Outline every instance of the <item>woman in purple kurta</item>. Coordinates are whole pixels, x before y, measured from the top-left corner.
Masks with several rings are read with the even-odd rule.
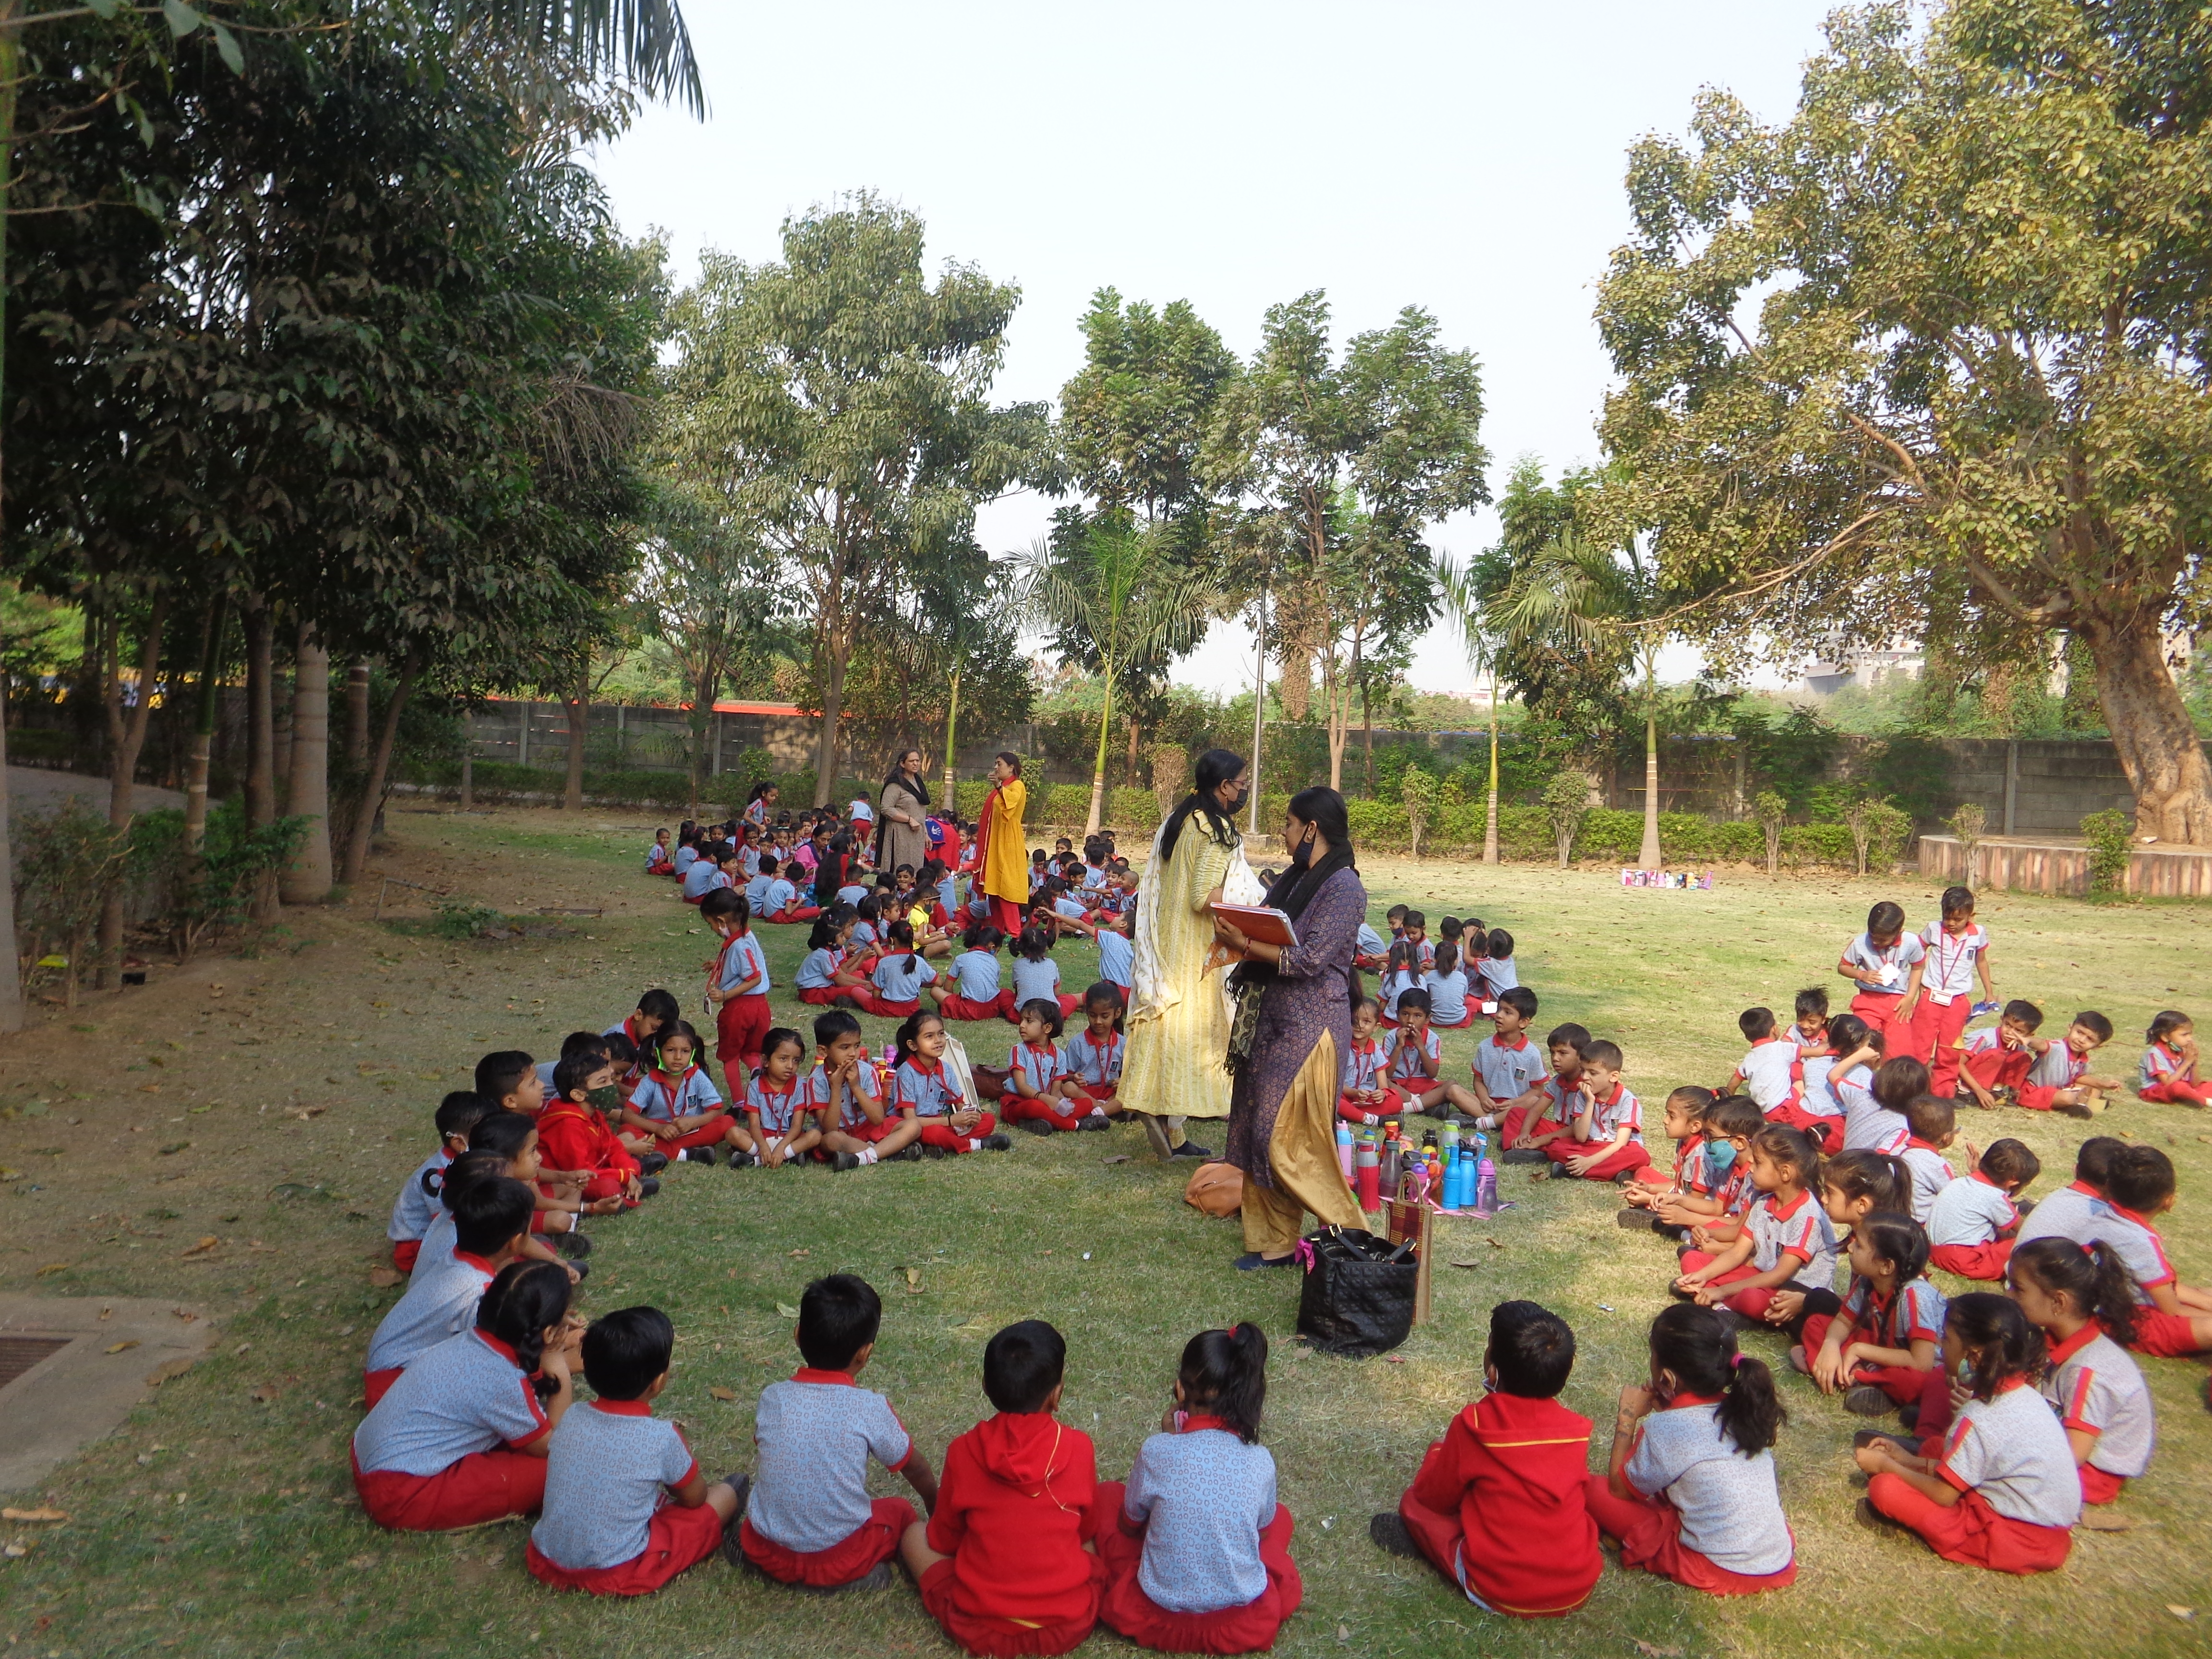
[[[1270,890],[1266,902],[1291,916],[1298,943],[1286,949],[1252,940],[1226,921],[1216,921],[1220,938],[1247,957],[1237,975],[1238,1010],[1230,1043],[1233,1085],[1226,1158],[1244,1173],[1243,1227],[1247,1252],[1236,1265],[1247,1269],[1291,1263],[1308,1211],[1328,1224],[1359,1225],[1359,1209],[1336,1161],[1333,1131],[1341,1057],[1351,1042],[1349,979],[1367,897],[1353,862],[1344,800],[1334,790],[1314,787],[1290,802],[1284,834],[1292,864]]]

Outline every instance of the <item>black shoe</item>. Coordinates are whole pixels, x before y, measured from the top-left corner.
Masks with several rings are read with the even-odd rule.
[[[916,1144],[916,1148],[926,1161],[939,1161],[953,1154],[947,1149],[937,1146]]]
[[[1233,1264],[1238,1271],[1248,1271],[1285,1267],[1296,1265],[1297,1259],[1295,1254],[1275,1259],[1267,1258],[1257,1252],[1249,1252],[1237,1257]]]
[[[922,1160],[923,1148],[917,1142],[909,1144],[885,1158],[879,1158],[879,1162],[917,1162]]]
[[[1212,1151],[1194,1142],[1186,1140],[1184,1144],[1173,1149],[1170,1153],[1171,1158],[1185,1158],[1209,1161],[1214,1158],[1216,1155]]]
[[[1091,1113],[1086,1115],[1079,1121],[1079,1129],[1087,1132],[1103,1132],[1112,1127],[1112,1119],[1102,1114]]]
[[[1049,1137],[1058,1133],[1049,1123],[1039,1119],[1026,1119],[1022,1121],[1021,1127],[1026,1131],[1033,1134]]]
[[[734,1170],[755,1167],[760,1163],[757,1154],[744,1149],[732,1148],[728,1155],[726,1163],[728,1168]]]
[[[702,1164],[711,1167],[715,1162],[714,1146],[708,1146],[688,1149],[683,1155],[686,1161]]]
[[[647,1176],[641,1178],[640,1184],[640,1197],[652,1197],[660,1190],[660,1182],[657,1176]]]
[[[1003,1133],[994,1133],[981,1139],[981,1150],[994,1152],[1006,1152],[1011,1150],[1012,1144],[1009,1136]]]
[[[860,1161],[857,1155],[848,1152],[839,1152],[833,1154],[830,1162],[832,1170],[840,1173],[860,1167]]]
[[[1656,1231],[1659,1224],[1657,1217],[1649,1210],[1630,1207],[1625,1207],[1616,1213],[1616,1225],[1624,1230]]]
[[[1869,1530],[1881,1534],[1894,1535],[1907,1530],[1899,1524],[1885,1516],[1872,1505],[1870,1498],[1861,1498],[1855,1507],[1854,1516],[1856,1524]]]
[[[743,1571],[750,1565],[743,1553],[741,1542],[742,1525],[750,1490],[750,1476],[740,1473],[724,1476],[724,1483],[731,1486],[737,1494],[737,1505],[732,1518],[726,1527],[720,1544],[720,1551],[725,1559],[733,1567]]]
[[[1899,1419],[1901,1428],[1906,1431],[1911,1431],[1917,1428],[1920,1413],[1920,1407],[1915,1403],[1903,1406],[1899,1409]]]
[[[579,1260],[591,1254],[592,1243],[589,1237],[578,1231],[572,1230],[559,1237],[556,1248],[563,1257],[570,1261]]]
[[[1546,1155],[1540,1148],[1520,1148],[1503,1151],[1498,1156],[1497,1161],[1504,1164],[1528,1164],[1546,1162]]]
[[[1370,1538],[1376,1546],[1392,1555],[1406,1559],[1420,1559],[1421,1553],[1401,1515],[1393,1511],[1378,1513],[1370,1517]]]
[[[588,1263],[578,1261],[569,1263],[568,1267],[575,1275],[574,1283],[580,1284],[589,1277],[590,1267]]]
[[[635,1155],[641,1175],[653,1176],[665,1169],[670,1160],[666,1154],[655,1151],[649,1150]]]
[[[1850,1389],[1844,1397],[1844,1405],[1846,1411],[1856,1415],[1873,1417],[1888,1415],[1893,1408],[1892,1401],[1881,1389],[1872,1385],[1859,1385]]]

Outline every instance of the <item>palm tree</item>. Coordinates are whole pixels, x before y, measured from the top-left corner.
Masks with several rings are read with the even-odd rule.
[[[1497,670],[1498,642],[1487,629],[1485,605],[1470,572],[1447,558],[1440,565],[1439,574],[1446,611],[1459,633],[1472,671],[1487,678],[1490,696],[1490,722],[1488,765],[1488,791],[1482,863],[1495,865],[1500,861],[1498,835],[1499,750],[1498,689]]]
[[[1079,641],[1100,677],[1103,696],[1085,834],[1096,834],[1100,823],[1116,684],[1163,659],[1190,650],[1200,641],[1211,618],[1217,596],[1211,580],[1173,559],[1162,531],[1108,520],[1090,524],[1070,550],[1056,550],[1046,540],[1035,544],[1026,560],[1021,590],[1024,608],[1066,644]]]

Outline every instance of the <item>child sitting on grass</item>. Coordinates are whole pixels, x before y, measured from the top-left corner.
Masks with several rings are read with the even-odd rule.
[[[1125,1006],[1119,988],[1106,981],[1093,983],[1084,994],[1085,1028],[1067,1037],[1060,1050],[1071,1079],[1092,1100],[1102,1103],[1115,1098],[1126,1049],[1123,1021]]]
[[[1266,1390],[1267,1339],[1255,1325],[1248,1323],[1199,1333],[1187,1343],[1161,1431],[1143,1442],[1127,1483],[1100,1482],[1096,1502],[1097,1546],[1105,1578],[1100,1608],[1101,1622],[1142,1646],[1171,1653],[1235,1654],[1266,1650],[1304,1599],[1301,1578],[1289,1553],[1293,1518],[1278,1501],[1275,1462],[1257,1439]]]
[[[1476,1103],[1470,1091],[1440,1080],[1441,1040],[1431,1024],[1431,995],[1425,989],[1413,988],[1403,992],[1398,1000],[1398,1024],[1389,1045],[1390,1087],[1403,1098],[1407,1112],[1431,1112],[1448,1118],[1454,1108],[1469,1113]]]
[[[945,1062],[948,1042],[943,1019],[934,1012],[919,1012],[908,1017],[895,1035],[894,1104],[904,1117],[920,1124],[919,1143],[927,1157],[1011,1150],[1010,1138],[999,1131],[993,1114],[970,1103]]]
[[[964,949],[948,963],[948,984],[940,983],[929,990],[941,1015],[948,1020],[1017,1019],[1013,992],[1001,988],[997,952],[1005,937],[996,927],[980,923],[969,927],[963,937]]]
[[[448,1180],[442,1200],[453,1215],[455,1247],[450,1254],[425,1249],[401,1299],[385,1316],[370,1340],[364,1364],[364,1393],[368,1407],[374,1408],[411,1364],[435,1346],[472,1326],[484,1291],[499,1272],[522,1254],[534,1202],[531,1188],[509,1176],[487,1176],[471,1180]]]
[[[1939,1358],[1946,1302],[1942,1293],[1924,1276],[1929,1249],[1924,1231],[1907,1215],[1877,1212],[1854,1228],[1847,1251],[1853,1278],[1836,1316],[1814,1315],[1804,1322],[1802,1344],[1790,1352],[1791,1366],[1811,1376],[1826,1394],[1844,1389],[1844,1409],[1865,1417],[1885,1415],[1896,1405],[1917,1407],[1922,1434],[1939,1432],[1949,1419],[1949,1397]]]
[[[730,1533],[724,1549],[778,1582],[823,1589],[875,1589],[890,1585],[890,1563],[915,1519],[914,1508],[902,1498],[871,1498],[866,1489],[869,1460],[903,1477],[927,1509],[935,1511],[939,1491],[934,1474],[884,1395],[858,1388],[856,1379],[872,1358],[881,1323],[881,1300],[866,1280],[842,1273],[811,1282],[802,1296],[794,1337],[805,1364],[791,1379],[764,1387],[757,1407],[755,1432],[758,1462],[741,1526]]]
[[[1875,1212],[1901,1212],[1908,1182],[1902,1164],[1893,1157],[1866,1151],[1856,1151],[1823,1159],[1819,1175],[1821,1205],[1839,1239],[1852,1236]],[[1842,1299],[1830,1285],[1812,1288],[1786,1287],[1775,1292],[1764,1318],[1770,1326],[1791,1329],[1794,1341],[1802,1341],[1803,1324],[1815,1315],[1833,1318],[1841,1310]],[[1798,1355],[1791,1355],[1796,1368]]]
[[[1550,1176],[1624,1182],[1651,1161],[1642,1142],[1640,1103],[1623,1081],[1624,1057],[1617,1044],[1597,1039],[1582,1049],[1581,1100],[1570,1125],[1571,1135],[1551,1139],[1542,1148],[1552,1166]]]
[[[1584,1048],[1592,1040],[1588,1030],[1571,1021],[1553,1028],[1545,1042],[1552,1074],[1535,1088],[1534,1103],[1514,1106],[1499,1119],[1500,1161],[1507,1164],[1546,1162],[1545,1146],[1551,1139],[1565,1134],[1575,1109],[1579,1106]]]
[[[507,1262],[489,1280],[462,1328],[422,1352],[377,1400],[351,1439],[354,1481],[364,1509],[379,1525],[392,1530],[445,1531],[538,1511],[545,1491],[548,1440],[572,1403],[568,1278],[555,1266],[537,1262]],[[510,1200],[518,1206],[527,1196],[518,1190]]]
[[[1349,1122],[1371,1127],[1403,1111],[1404,1100],[1388,1083],[1389,1052],[1375,1034],[1380,1024],[1380,1008],[1372,998],[1363,998],[1352,1009],[1351,1018],[1352,1041],[1340,1069],[1338,1115]]]
[[[1503,1115],[1514,1109],[1541,1106],[1540,1088],[1549,1072],[1546,1054],[1526,1035],[1539,1007],[1534,993],[1515,986],[1495,999],[1493,1034],[1477,1044],[1472,1066],[1472,1093],[1477,1128],[1496,1133]]]
[[[1041,998],[1025,1003],[1021,1008],[1018,1041],[1012,1049],[1008,1070],[1000,1076],[1001,1111],[1007,1122],[1021,1124],[1032,1133],[1107,1129],[1114,1108],[1094,1099],[1075,1079],[1057,1042],[1064,1026],[1058,1002]]]
[[[1095,1456],[1091,1438],[1055,1418],[1064,1388],[1066,1341],[1050,1324],[1030,1319],[1006,1328],[993,1336],[983,1354],[983,1389],[997,1414],[951,1441],[929,1522],[908,1526],[900,1552],[931,1615],[970,1654],[994,1658],[1066,1653],[1086,1639],[1097,1620],[1104,1565],[1092,1549],[1097,1522]]]
[[[1972,1280],[2002,1283],[2021,1216],[2014,1200],[2040,1174],[2040,1160],[2024,1143],[2008,1137],[1993,1142],[1983,1154],[1976,1170],[1966,1179],[1951,1182],[1936,1195],[1925,1222],[1930,1242],[1930,1266]]]
[[[2175,1168],[2166,1152],[2154,1146],[2130,1145],[2112,1157],[2106,1184],[2106,1214],[2093,1218],[2081,1243],[2111,1244],[2135,1285],[2137,1308],[2131,1345],[2136,1351],[2162,1357],[2183,1357],[2212,1351],[2212,1293],[2182,1284],[2165,1250],[2155,1218],[2172,1208],[2177,1197]]]
[[[1059,966],[1050,955],[1054,939],[1046,928],[1033,923],[1024,927],[1018,934],[1011,968],[1012,991],[1017,1010],[1031,1001],[1048,1000],[1057,1003],[1063,1018],[1073,1013],[1081,1001],[1074,994],[1062,994],[1060,989],[1061,980]]]
[[[1962,1042],[1957,1097],[1969,1099],[1985,1110],[2018,1103],[2018,1091],[2026,1083],[2029,1071],[2045,1045],[2034,1037],[2044,1016],[2033,1003],[2016,999],[2005,1003],[1996,1026],[1966,1034]]]
[[[2019,1106],[2032,1110],[2057,1110],[2078,1116],[2092,1116],[2104,1109],[2103,1094],[2117,1091],[2123,1085],[2118,1078],[2090,1074],[2090,1054],[2111,1040],[2114,1030],[2108,1018],[2094,1010],[2077,1012],[2060,1042],[2043,1045],[2017,1095]]]
[[[1733,1328],[1711,1309],[1678,1304],[1661,1311],[1650,1328],[1649,1382],[1621,1389],[1607,1477],[1587,1476],[1585,1505],[1600,1530],[1620,1544],[1620,1563],[1714,1595],[1749,1595],[1788,1586],[1796,1578],[1793,1539],[1782,1509],[1771,1449],[1786,1417],[1771,1372],[1763,1361],[1739,1351]]]
[[[763,1168],[781,1168],[815,1149],[822,1140],[821,1126],[808,1108],[799,1073],[805,1054],[805,1042],[797,1031],[786,1028],[772,1028],[763,1039],[762,1064],[748,1082],[744,1109],[749,1133],[757,1149]]]
[[[543,1516],[530,1535],[525,1557],[531,1574],[552,1587],[609,1595],[647,1595],[715,1553],[743,1500],[744,1476],[708,1484],[678,1426],[652,1415],[651,1404],[670,1381],[674,1337],[672,1323],[657,1307],[636,1306],[613,1311],[592,1323],[580,1338],[581,1366],[597,1399],[568,1412],[552,1431],[546,1462]]]
[[[2147,1047],[2139,1066],[2137,1097],[2146,1102],[2172,1103],[2199,1109],[2212,1105],[2212,1085],[2197,1079],[2198,1058],[2191,1018],[2179,1010],[2166,1010],[2155,1014],[2145,1034]]]
[[[1374,1516],[1370,1537],[1391,1554],[1424,1557],[1483,1610],[1522,1618],[1558,1617],[1586,1603],[1602,1569],[1596,1528],[1587,1510],[1587,1450],[1592,1424],[1557,1402],[1573,1367],[1576,1340],[1566,1322],[1533,1302],[1516,1300],[1493,1305],[1482,1363],[1484,1393],[1452,1419],[1443,1439],[1432,1443],[1396,1512]]]
[[[1944,1153],[1956,1138],[1954,1108],[1950,1099],[1930,1093],[1917,1096],[1906,1103],[1904,1112],[1909,1132],[1906,1146],[1897,1154],[1907,1170],[1911,1183],[1908,1208],[1916,1221],[1926,1225],[1936,1199],[1957,1177]]]
[[[1787,1104],[1793,1097],[1793,1069],[1800,1056],[1796,1045],[1777,1035],[1775,1015],[1770,1009],[1760,1006],[1746,1010],[1739,1016],[1738,1029],[1751,1046],[1728,1080],[1715,1091],[1721,1097],[1737,1092],[1737,1085],[1767,1114]]]
[[[556,1065],[553,1095],[536,1118],[541,1158],[550,1167],[585,1176],[578,1198],[589,1213],[602,1214],[635,1206],[645,1194],[641,1164],[606,1123],[599,1108],[621,1109],[612,1064],[603,1050],[573,1056]]]
[[[648,1052],[648,1065],[623,1114],[623,1121],[652,1135],[659,1151],[712,1165],[715,1146],[726,1146],[730,1168],[745,1167],[755,1162],[755,1148],[738,1119],[730,1112],[705,1069],[696,1063],[702,1046],[695,1028],[680,1019],[659,1035]]]
[[[2127,1481],[2146,1472],[2155,1440],[2154,1409],[2142,1373],[2125,1347],[2134,1338],[2133,1288],[2115,1253],[2102,1244],[2086,1250],[2065,1239],[2045,1238],[2016,1250],[2008,1266],[2008,1292],[2046,1343],[2048,1362],[2038,1386],[2060,1419],[2079,1470],[2084,1504],[2104,1504],[2118,1500]]]
[[[402,1185],[396,1197],[387,1227],[393,1264],[403,1272],[413,1272],[422,1238],[439,1211],[439,1180],[455,1157],[466,1151],[470,1129],[491,1109],[489,1104],[472,1091],[455,1091],[446,1095],[433,1117],[441,1148],[416,1168]]]
[[[2064,1427],[2032,1383],[2047,1363],[2045,1345],[2014,1302],[1991,1292],[1963,1295],[1948,1307],[1943,1337],[1944,1367],[1970,1395],[1935,1455],[1916,1452],[1891,1437],[1872,1437],[1855,1452],[1856,1464],[1872,1478],[1859,1511],[1862,1523],[1878,1530],[1892,1521],[1917,1534],[1944,1559],[2024,1576],[2063,1566],[2081,1507],[2082,1487]]]
[[[891,1110],[883,1099],[876,1070],[868,1060],[858,1019],[841,1010],[833,1010],[816,1018],[817,1064],[806,1080],[804,1106],[820,1127],[823,1139],[813,1154],[841,1171],[890,1160],[920,1161],[920,1124]]]
[[[1749,1176],[1759,1196],[1748,1209],[1741,1237],[1716,1255],[1693,1249],[1680,1258],[1685,1271],[1674,1282],[1675,1291],[1692,1296],[1703,1306],[1723,1305],[1749,1319],[1763,1318],[1776,1291],[1826,1289],[1833,1281],[1837,1247],[1832,1226],[1816,1194],[1820,1162],[1807,1137],[1784,1126],[1769,1123],[1749,1137]]]
[[[1663,1133],[1675,1144],[1676,1155],[1672,1173],[1661,1173],[1654,1164],[1638,1170],[1623,1192],[1624,1210],[1617,1216],[1617,1224],[1626,1228],[1654,1228],[1656,1224],[1656,1206],[1696,1197],[1699,1216],[1717,1213],[1717,1204],[1711,1198],[1736,1154],[1727,1142],[1711,1133],[1707,1118],[1717,1099],[1711,1090],[1686,1085],[1672,1091],[1664,1103]]]

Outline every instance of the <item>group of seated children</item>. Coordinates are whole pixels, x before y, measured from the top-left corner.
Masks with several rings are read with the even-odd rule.
[[[1487,929],[1479,918],[1443,917],[1438,942],[1428,941],[1425,914],[1399,904],[1386,913],[1392,936],[1387,944],[1364,926],[1354,964],[1382,974],[1378,992],[1380,1024],[1387,1029],[1400,1024],[1406,997],[1413,995],[1432,1030],[1469,1029],[1477,1018],[1492,1018],[1505,993],[1519,987],[1514,938],[1504,929]]]
[[[526,1555],[530,1572],[551,1587],[617,1596],[650,1593],[714,1553],[769,1581],[822,1592],[888,1588],[894,1559],[904,1563],[928,1612],[972,1655],[1064,1654],[1102,1622],[1138,1644],[1168,1652],[1243,1653],[1267,1650],[1303,1597],[1272,1457],[1257,1439],[1266,1396],[1267,1339],[1251,1324],[1201,1332],[1185,1345],[1160,1432],[1144,1441],[1127,1482],[1098,1481],[1090,1437],[1060,1421],[1066,1345],[1053,1326],[1031,1319],[1001,1329],[984,1348],[981,1386],[995,1413],[950,1442],[939,1474],[884,1396],[858,1385],[878,1342],[882,1304],[866,1281],[842,1273],[814,1281],[802,1295],[795,1337],[803,1365],[762,1390],[755,1412],[756,1471],[709,1482],[676,1425],[653,1415],[652,1403],[669,1382],[676,1333],[665,1315],[653,1307],[621,1308],[584,1325],[566,1276],[549,1263],[501,1260],[455,1331],[426,1351],[370,1411],[352,1439],[356,1486],[369,1514],[387,1528],[431,1531],[536,1514]],[[925,1510],[866,1491],[870,1462],[903,1477]],[[526,1213],[521,1183],[496,1176],[508,1220]],[[576,1400],[577,1369],[594,1397]]]

